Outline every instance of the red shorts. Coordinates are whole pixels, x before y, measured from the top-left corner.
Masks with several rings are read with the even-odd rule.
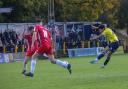
[[[26,54],[26,56],[31,57],[35,52],[38,48],[38,45],[37,40],[34,44],[34,48],[32,49],[31,47],[27,49]]]
[[[51,46],[43,45],[39,47],[36,51],[38,54],[42,54],[45,53],[49,55],[52,55],[53,54],[53,50]]]
[[[31,57],[32,57],[32,56],[35,52],[37,50],[27,50],[26,55],[26,56]]]

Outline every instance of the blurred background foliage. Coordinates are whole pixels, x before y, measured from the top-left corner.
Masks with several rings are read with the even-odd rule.
[[[111,26],[123,28],[128,27],[128,10],[127,12],[128,6],[128,0],[54,0],[55,4],[55,21],[59,22],[76,21],[74,22],[81,21],[86,21],[90,22],[93,21],[97,21],[104,22]],[[11,13],[4,13],[0,14],[0,22],[37,22],[39,19],[44,18],[47,23],[48,15],[48,0],[1,0],[0,3],[0,7],[10,7],[13,9]]]

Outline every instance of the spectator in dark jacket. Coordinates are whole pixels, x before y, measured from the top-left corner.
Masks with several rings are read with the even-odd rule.
[[[7,45],[11,44],[11,39],[10,38],[9,31],[7,30],[5,30],[4,34],[3,32],[4,36],[4,37],[7,43]]]
[[[6,43],[3,33],[1,31],[0,36],[0,38],[3,46],[7,44]]]
[[[11,32],[11,36],[12,42],[14,45],[17,45],[17,33],[16,32],[12,30]]]

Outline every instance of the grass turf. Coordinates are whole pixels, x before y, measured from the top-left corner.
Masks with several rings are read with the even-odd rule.
[[[72,65],[72,67],[73,73],[70,75],[67,70],[60,67],[56,65],[51,64],[49,61],[43,60],[39,60],[37,64],[35,74],[33,78],[26,77],[21,74],[22,68],[23,68],[23,64],[22,62],[8,63],[4,64],[0,64],[0,89],[128,89],[128,54],[125,54],[121,55],[113,55],[111,60],[107,67],[103,69],[100,68],[100,67],[103,62],[104,58],[97,64],[91,64],[88,62],[96,57],[87,57],[69,58],[65,58],[61,60],[66,60],[70,62]],[[30,66],[30,63],[29,62],[28,67]]]

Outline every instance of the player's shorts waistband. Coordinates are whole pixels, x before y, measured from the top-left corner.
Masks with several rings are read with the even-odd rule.
[[[111,42],[110,44],[119,44],[119,41],[113,41],[115,42]]]
[[[115,43],[120,41],[118,40],[114,40],[114,41],[110,43]]]

